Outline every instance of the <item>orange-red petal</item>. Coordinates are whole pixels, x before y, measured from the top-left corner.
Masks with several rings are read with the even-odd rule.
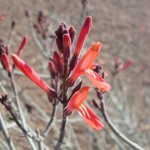
[[[25,46],[28,40],[28,36],[25,36],[22,41],[20,45],[18,50],[17,55],[20,56],[21,52]]]
[[[70,78],[68,80],[68,86],[72,86],[77,78],[81,75],[84,74],[84,71],[90,68],[93,63],[100,52],[101,45],[98,41],[97,43],[94,43],[91,48],[88,49],[88,50],[78,63],[75,67],[72,73]]]
[[[89,16],[88,16],[85,21],[79,35],[75,50],[74,55],[79,55],[82,48],[85,40],[89,32],[92,25],[92,18]]]
[[[21,71],[31,80],[37,85],[41,88],[48,94],[53,97],[56,97],[56,93],[53,89],[48,86],[44,80],[40,78],[38,74],[25,62],[16,55],[14,54],[13,53],[12,58],[14,63],[17,68]]]
[[[89,69],[85,71],[85,75],[87,76],[94,86],[103,91],[107,91],[111,89],[111,86],[97,73],[96,72]]]
[[[76,108],[80,107],[81,104],[85,101],[89,91],[89,87],[86,86],[76,92],[71,98],[68,104],[66,111],[66,115],[70,115],[74,109],[78,109]]]
[[[9,74],[11,71],[11,67],[9,59],[6,53],[2,53],[1,58],[1,60],[5,68],[8,72]]]
[[[86,123],[88,125],[96,130],[104,129],[102,128],[104,127],[101,121],[100,120],[92,110],[88,107],[82,104],[78,109],[77,107],[77,111],[78,111],[80,115]]]

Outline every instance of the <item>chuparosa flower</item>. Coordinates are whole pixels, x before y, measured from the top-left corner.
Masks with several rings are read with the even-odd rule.
[[[42,89],[49,95],[52,97],[56,97],[56,93],[52,88],[48,86],[44,80],[39,77],[39,76],[29,65],[16,55],[14,54],[13,53],[12,58],[14,63],[17,68],[22,72],[31,80]]]
[[[92,84],[98,88],[103,91],[107,91],[110,90],[111,87],[110,86],[101,76],[94,71],[89,68],[93,65],[93,64],[96,58],[100,52],[101,44],[98,42],[94,44],[93,45],[84,55],[77,64],[72,72],[70,77],[69,77],[67,82],[68,84],[68,86],[72,86],[78,77],[84,74],[87,76],[92,83]]]
[[[70,115],[73,111],[74,109],[78,111],[79,114],[82,118],[87,124],[88,125],[93,128],[97,130],[99,130],[103,128],[103,125],[100,120],[96,115],[89,107],[84,105],[83,103],[86,99],[89,91],[89,87],[85,86],[87,87],[84,87],[76,92],[71,98],[65,111],[66,115]]]

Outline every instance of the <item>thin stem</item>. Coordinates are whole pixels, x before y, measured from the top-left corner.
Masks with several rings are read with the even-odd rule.
[[[38,141],[38,144],[39,150],[44,150],[43,143],[42,141]],[[39,129],[37,129],[37,132],[36,130],[38,138],[40,139],[41,137]]]
[[[57,143],[54,149],[56,150],[60,150],[60,147],[63,141],[65,134],[65,129],[67,121],[67,118],[65,114],[63,112],[63,117],[61,126],[59,138]]]
[[[145,150],[137,144],[133,142],[123,135],[113,124],[109,118],[108,114],[107,114],[104,100],[103,98],[101,101],[100,99],[101,104],[101,108],[99,109],[102,113],[103,116],[105,120],[108,125],[116,135],[126,143],[132,147],[133,149],[140,150]]]
[[[11,108],[9,111],[12,117],[15,122],[25,135],[37,141],[43,141],[43,139],[41,137],[39,138],[32,135],[32,133],[25,129],[22,125],[18,120],[12,110]]]
[[[55,99],[54,101],[53,108],[50,120],[47,125],[45,130],[43,134],[43,137],[46,137],[51,129],[52,125],[53,122],[56,114],[56,110],[57,100]]]
[[[65,134],[65,130],[67,122],[67,117],[64,112],[65,107],[66,109],[67,103],[67,94],[66,96],[67,91],[66,86],[66,82],[68,71],[67,69],[68,61],[67,59],[64,59],[64,65],[63,80],[63,88],[62,86],[63,94],[63,113],[62,124],[61,125],[59,138],[57,143],[54,149],[56,150],[60,150],[60,147],[63,141]]]
[[[15,148],[13,143],[10,137],[5,123],[0,113],[0,126],[3,133],[5,137],[7,143],[10,149],[11,150],[16,150],[16,148]]]
[[[24,129],[28,129],[27,128],[24,116],[22,110],[19,99],[16,87],[13,75],[13,73],[11,73],[10,78],[10,79],[14,93],[15,99],[19,114],[22,124],[24,128]],[[33,150],[37,150],[37,149],[34,143],[31,138],[30,139],[27,135],[27,138]]]

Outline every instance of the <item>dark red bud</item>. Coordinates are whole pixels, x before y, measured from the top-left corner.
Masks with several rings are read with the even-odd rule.
[[[72,91],[71,96],[70,94],[69,100],[71,98],[73,94],[79,90],[80,90],[82,83],[82,81],[80,81],[74,88]]]
[[[100,90],[97,90],[96,94],[97,92],[97,96],[101,101],[103,98],[103,94]]]
[[[56,86],[56,82],[54,78],[51,79],[51,84],[52,88],[55,88]]]
[[[64,34],[63,37],[63,50],[64,58],[68,58],[67,59],[70,57],[70,53],[71,41],[69,34]]]
[[[50,60],[49,63],[49,69],[51,76],[51,78],[55,78],[56,74],[55,66],[53,62],[53,61]]]
[[[70,67],[69,65],[70,69],[69,72],[71,72],[74,68],[77,63],[78,57],[77,55],[73,55],[73,56],[70,62]]]
[[[57,95],[56,91],[50,89],[48,93],[47,92],[48,96],[49,96],[53,98],[56,98],[57,96]]]
[[[63,69],[63,61],[59,54],[56,52],[54,52],[54,54],[53,59],[55,67],[57,71],[57,72],[61,74]]]
[[[1,61],[2,61],[4,67],[9,74],[11,73],[11,67],[9,59],[6,53],[3,53],[1,57]]]
[[[59,38],[56,38],[56,43],[58,48],[60,52],[63,52],[63,48],[62,43]]]
[[[75,34],[74,27],[72,25],[69,29],[69,32],[71,40],[71,45],[73,42]]]
[[[74,85],[75,81],[74,81],[70,78],[68,78],[66,82],[66,83],[68,87],[72,87]]]
[[[99,108],[99,107],[96,101],[93,99],[92,101],[94,106],[97,108]]]

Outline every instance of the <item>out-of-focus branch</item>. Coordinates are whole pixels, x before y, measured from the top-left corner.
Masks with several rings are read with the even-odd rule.
[[[117,136],[122,140],[133,148],[137,150],[145,150],[137,144],[133,142],[123,135],[113,124],[109,118],[108,113],[107,115],[105,104],[104,99],[101,99],[100,102],[101,106],[99,110],[101,111],[103,116],[105,120],[108,125]]]
[[[10,149],[11,150],[16,150],[12,141],[10,137],[5,123],[0,113],[0,128],[2,131],[5,137],[7,143]]]
[[[43,134],[43,137],[46,137],[51,129],[52,125],[53,122],[55,117],[56,111],[57,99],[54,100],[54,101],[52,113],[50,119],[50,121],[49,121]]]
[[[13,72],[12,72],[10,76],[10,79],[13,91],[14,91],[15,100],[19,114],[22,124],[23,127],[26,131],[27,129],[27,128],[24,116],[22,110],[19,99],[16,87],[14,79]],[[31,138],[30,138],[27,136],[26,136],[33,150],[36,150],[37,149],[34,143]]]

